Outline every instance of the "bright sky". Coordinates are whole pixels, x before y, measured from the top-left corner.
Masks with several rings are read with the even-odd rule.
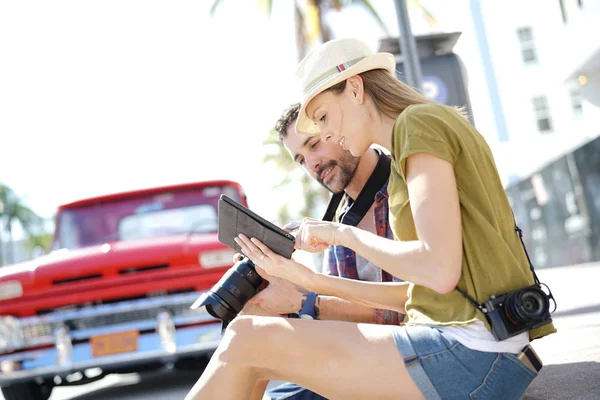
[[[296,63],[292,2],[277,0],[271,19],[251,0],[225,0],[213,18],[208,15],[211,1],[182,1],[118,0],[92,1],[72,0],[68,1],[5,1],[0,4],[0,180],[13,188],[41,215],[51,216],[59,204],[95,195],[174,183],[223,178],[239,181],[246,189],[251,207],[269,219],[275,218],[277,207],[286,197],[269,189],[280,177],[261,163],[263,141],[282,109],[296,99],[293,75]],[[343,13],[332,13],[330,20],[338,37],[352,36],[363,39],[375,50],[382,31],[362,8],[353,7]],[[375,4],[393,34],[398,32],[393,0],[374,0]],[[412,26],[417,33],[425,29],[417,20]]]

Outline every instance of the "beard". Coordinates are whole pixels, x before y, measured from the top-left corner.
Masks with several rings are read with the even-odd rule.
[[[344,153],[339,160],[332,160],[320,166],[317,176],[317,182],[332,193],[337,194],[342,192],[348,185],[354,176],[360,159],[360,157],[354,157],[348,152],[344,152]],[[335,166],[339,167],[339,175],[331,178],[327,184],[321,179],[322,172],[331,167],[335,167]]]

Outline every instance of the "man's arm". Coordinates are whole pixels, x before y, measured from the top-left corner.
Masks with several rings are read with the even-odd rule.
[[[364,323],[376,323],[376,318],[375,309],[363,306],[332,296],[328,296],[318,295],[315,301],[315,305],[318,311],[318,318],[321,320],[334,320]]]
[[[337,297],[332,296],[318,295],[316,301],[316,305],[319,311],[319,319],[324,320],[333,320],[355,322],[369,323],[389,325],[396,325],[402,322],[405,312],[400,312],[369,307],[354,303],[348,301]]]
[[[245,314],[269,316],[279,316],[294,313],[298,313],[302,306],[302,301],[308,291],[285,280],[274,277],[270,277],[270,281],[268,286],[249,300],[240,314]],[[315,301],[315,305],[318,309],[319,319],[324,320],[333,320],[368,323],[376,323],[376,312],[374,308],[347,301],[337,297],[318,295]]]

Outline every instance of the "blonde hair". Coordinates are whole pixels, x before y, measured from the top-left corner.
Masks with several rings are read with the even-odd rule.
[[[400,114],[409,106],[415,104],[435,104],[436,102],[430,100],[423,95],[404,83],[394,77],[387,71],[383,69],[374,69],[359,74],[363,81],[364,89],[372,99],[377,110],[381,113],[391,118],[396,118]],[[336,94],[340,94],[345,90],[346,80],[326,89]],[[455,108],[461,115],[465,116],[463,110],[459,108]]]

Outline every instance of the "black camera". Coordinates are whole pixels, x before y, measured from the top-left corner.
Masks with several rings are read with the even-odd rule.
[[[247,301],[255,295],[264,281],[262,277],[256,272],[254,263],[247,258],[244,258],[231,267],[213,287],[198,298],[190,308],[194,309],[205,306],[208,313],[212,316],[223,321],[222,329],[224,330],[243,308]]]
[[[486,311],[486,316],[491,326],[493,334],[498,341],[504,340],[510,337],[546,324],[552,321],[550,314],[550,296],[544,292],[539,285],[535,284],[534,285],[522,288],[499,295],[493,295],[483,305]]]

